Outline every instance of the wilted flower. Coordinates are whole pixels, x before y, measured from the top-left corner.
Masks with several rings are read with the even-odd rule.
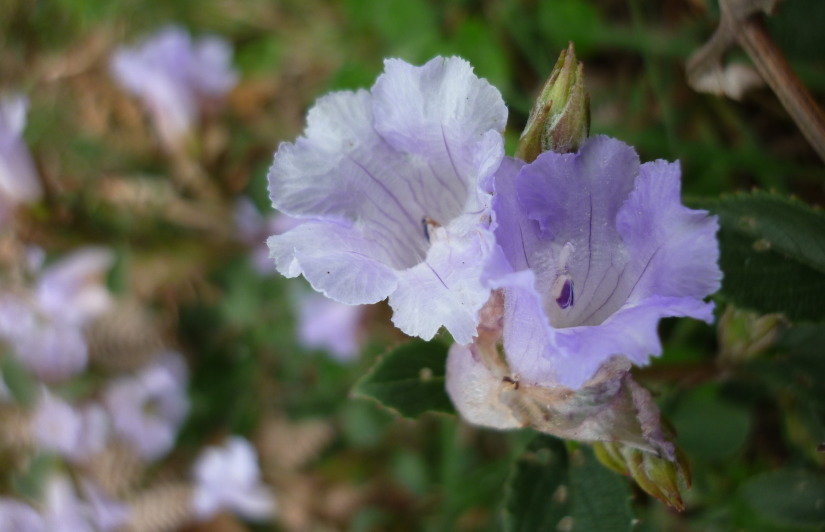
[[[41,197],[42,191],[38,176],[29,151],[22,138],[28,103],[25,97],[18,95],[3,97],[0,101],[0,212],[15,205],[23,203],[32,203]]]
[[[142,457],[148,460],[159,458],[171,449],[174,443],[178,429],[188,412],[189,404],[186,392],[187,371],[184,362],[178,353],[168,352],[161,356],[151,365],[145,368],[136,375],[117,379],[108,386],[104,394],[104,401],[111,415],[115,433],[133,446]]]
[[[485,190],[503,155],[502,131],[508,114],[498,90],[473,74],[469,64],[458,58],[437,58],[418,68],[399,60],[386,60],[385,71],[370,91],[342,92],[326,95],[310,110],[305,136],[279,147],[269,174],[270,197],[276,209],[306,222],[284,234],[271,237],[268,243],[279,272],[291,278],[303,273],[314,289],[339,302],[350,304],[374,303],[389,297],[394,323],[405,333],[430,339],[443,324],[459,343],[469,343],[475,334],[478,312],[490,294],[480,281],[480,273],[494,246],[489,227],[489,195]]]
[[[678,164],[658,161],[641,165],[634,149],[616,140],[601,136],[590,138],[577,154],[542,153],[535,162],[526,165],[516,160],[508,160],[496,175],[494,209],[497,222],[496,237],[503,255],[490,273],[491,285],[504,291],[503,342],[509,368],[524,381],[546,385],[556,384],[575,389],[592,377],[603,363],[616,354],[642,366],[662,350],[656,329],[662,317],[687,316],[711,322],[713,305],[702,300],[719,288],[721,277],[718,262],[717,220],[706,212],[688,209],[680,203],[680,173]]]
[[[110,296],[102,281],[105,273],[115,259],[110,250],[91,247],[78,250],[44,269],[40,274],[33,294],[8,293],[0,296],[0,337],[9,343],[15,356],[40,379],[47,381],[59,381],[77,373],[86,367],[88,356],[88,348],[82,328],[109,308]]]
[[[141,99],[151,115],[163,143],[174,149],[189,132],[198,119],[200,108],[205,104],[220,100],[237,83],[237,75],[231,66],[232,48],[226,41],[218,37],[210,36],[193,41],[185,30],[177,27],[167,27],[134,48],[119,48],[112,57],[112,71],[122,86]]]
[[[271,517],[275,510],[275,500],[267,487],[262,483],[255,450],[248,441],[240,437],[231,437],[223,447],[209,447],[202,452],[194,467],[195,487],[192,503],[195,514],[201,520],[208,519],[225,509],[235,512],[247,519],[259,520]]]

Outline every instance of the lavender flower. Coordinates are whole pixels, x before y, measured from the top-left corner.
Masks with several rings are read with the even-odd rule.
[[[29,151],[22,138],[28,102],[22,95],[16,95],[0,99],[0,212],[21,203],[31,203],[36,201],[41,197],[42,191],[37,173]]]
[[[55,476],[49,480],[46,489],[45,507],[42,515],[45,523],[45,530],[52,532],[95,532],[95,528],[90,521],[90,509],[86,503],[78,498],[72,483],[66,476]]]
[[[502,131],[508,115],[498,90],[473,75],[470,64],[458,58],[437,58],[418,68],[399,60],[386,60],[385,71],[370,91],[343,92],[326,95],[310,110],[305,136],[279,147],[269,174],[270,197],[276,209],[306,222],[282,235],[271,236],[268,243],[279,272],[291,278],[303,273],[314,289],[335,300],[349,305],[373,303],[389,297],[394,323],[406,333],[430,339],[443,324],[459,343],[469,343],[475,333],[478,312],[490,294],[480,281],[481,270],[493,250],[493,237],[488,227],[490,196],[485,190],[503,155]]]
[[[326,298],[316,293],[298,295],[298,336],[302,345],[309,348],[318,348],[327,350],[337,359],[343,361],[350,360],[357,356],[360,351],[361,344],[360,337],[360,327],[364,314],[365,307],[359,306],[346,305]]]
[[[0,497],[0,529],[4,532],[46,532],[46,524],[44,518],[32,507],[22,502],[10,498]]]
[[[500,261],[489,272],[493,287],[505,290],[506,308],[503,318],[503,341],[509,369],[528,382],[577,388],[595,375],[600,366],[614,355],[623,355],[636,364],[645,365],[650,356],[662,353],[656,327],[661,317],[687,316],[711,322],[713,305],[701,300],[719,288],[721,275],[718,265],[717,219],[704,212],[685,208],[680,201],[680,173],[678,164],[661,161],[640,165],[635,150],[619,141],[601,136],[589,139],[577,154],[542,153],[531,165],[508,159],[496,175],[494,209],[498,226],[495,231],[501,252]]]
[[[109,249],[98,247],[85,247],[70,254],[41,271],[37,284],[36,291],[37,302],[40,311],[53,319],[81,326],[85,325],[108,310],[111,305],[111,295],[102,282],[105,274],[114,261],[114,255]]]
[[[231,67],[232,48],[224,39],[212,36],[193,41],[185,30],[175,27],[167,27],[134,48],[121,48],[116,51],[112,59],[112,70],[119,83],[127,90],[140,98],[152,117],[161,139],[166,146],[173,148],[180,144],[198,120],[199,110],[203,104],[220,100],[237,83],[237,75]]]
[[[261,481],[255,450],[248,441],[240,437],[233,437],[228,440],[224,447],[209,447],[202,452],[194,467],[194,475],[196,484],[192,504],[195,514],[201,520],[209,519],[222,510],[229,509],[248,519],[261,520],[272,516],[275,510],[275,501],[268,489]]]
[[[97,530],[101,532],[107,532],[117,530],[126,522],[129,516],[129,506],[113,499],[106,494],[95,484],[87,479],[81,479],[81,487],[84,498],[87,501],[88,513],[91,522],[95,524]]]
[[[101,283],[104,274],[114,260],[112,252],[103,248],[88,247],[78,250],[43,270],[40,274],[33,294],[10,293],[0,296],[0,337],[9,343],[16,357],[40,379],[50,382],[62,380],[83,370],[87,365],[88,349],[83,333],[83,327],[107,310],[111,302],[109,293]]]
[[[72,461],[81,461],[102,450],[106,443],[108,435],[108,419],[104,410],[98,404],[89,404],[80,409],[76,409],[64,401],[52,395],[44,388],[31,420],[36,443],[43,449],[54,452]]]
[[[178,428],[188,413],[189,404],[185,389],[187,374],[184,362],[179,354],[168,351],[155,362],[134,376],[121,378],[111,383],[105,391],[104,400],[112,418],[115,433],[131,444],[142,457],[148,460],[156,459],[168,452],[174,444]]]

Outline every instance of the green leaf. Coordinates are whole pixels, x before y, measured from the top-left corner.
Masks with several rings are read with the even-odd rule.
[[[751,429],[752,421],[750,412],[738,405],[725,400],[717,394],[715,388],[703,387],[692,390],[684,397],[670,419],[675,427],[680,447],[691,456],[717,462],[730,459],[744,447]]]
[[[778,525],[789,526],[822,527],[825,523],[825,478],[807,471],[783,469],[762,474],[750,480],[742,486],[740,494],[756,513]]]
[[[699,205],[719,215],[721,228],[719,235],[721,252],[720,265],[724,273],[721,295],[741,307],[765,313],[780,312],[793,320],[816,321],[825,319],[825,305],[821,304],[825,296],[825,214],[799,201],[763,192],[756,192],[749,194],[738,194],[711,201],[704,201]]]
[[[568,499],[567,475],[568,461],[567,453],[562,441],[551,436],[538,435],[530,444],[525,452],[515,464],[510,478],[505,488],[504,529],[508,532],[532,532],[555,531],[559,522],[567,516],[569,508]]]
[[[504,530],[510,532],[591,531],[595,532],[631,530],[633,518],[629,503],[630,492],[626,481],[599,464],[589,447],[581,447],[569,455],[562,440],[546,435],[538,435],[516,463],[505,489],[504,518]]]
[[[454,409],[445,388],[445,375],[447,354],[449,348],[445,343],[438,341],[426,342],[418,339],[414,339],[394,349],[379,359],[370,371],[356,383],[353,391],[355,395],[374,399],[384,406],[394,410],[404,417],[414,418],[427,411],[455,413]]]

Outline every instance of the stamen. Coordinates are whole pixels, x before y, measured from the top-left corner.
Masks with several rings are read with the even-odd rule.
[[[555,279],[553,286],[553,293],[556,302],[561,309],[565,309],[574,305],[574,287],[572,278],[567,274],[561,274]]]

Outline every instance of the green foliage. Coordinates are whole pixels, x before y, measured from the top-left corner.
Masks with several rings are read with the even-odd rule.
[[[749,480],[742,486],[740,494],[754,512],[760,516],[779,526],[801,527],[821,529],[825,524],[825,479],[823,475],[801,470],[782,469],[761,474]]]
[[[700,203],[704,207],[719,215],[721,229],[719,233],[721,252],[720,264],[724,274],[721,295],[739,306],[765,313],[780,312],[793,320],[825,320],[825,307],[822,303],[825,298],[825,214],[798,201],[763,192],[755,192],[750,194],[738,194]]]
[[[569,452],[562,441],[548,435],[537,435],[515,465],[505,491],[505,514],[504,523],[506,532],[595,531],[593,532],[631,530],[633,518],[629,503],[630,492],[626,481],[597,462],[590,448],[584,447]]]
[[[354,388],[355,395],[374,399],[384,406],[393,410],[403,416],[413,418],[427,411],[455,413],[445,389],[445,368],[449,345],[439,340],[428,342],[418,339],[414,339],[394,349],[379,359],[372,369],[357,382]]]
[[[719,396],[714,388],[708,386],[691,391],[683,398],[678,408],[670,418],[678,435],[678,444],[692,458],[697,458],[715,462],[731,459],[736,453],[741,451],[747,440],[752,423],[750,411]]]

